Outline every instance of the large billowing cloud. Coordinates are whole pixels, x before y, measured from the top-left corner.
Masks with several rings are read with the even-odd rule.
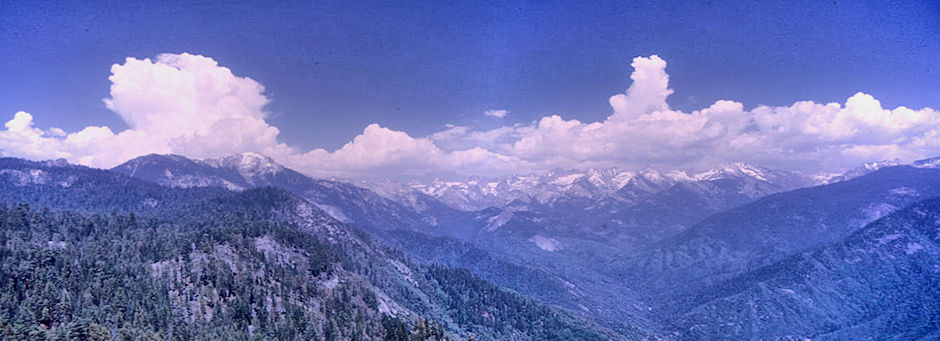
[[[7,124],[7,131],[0,131],[0,147],[5,155],[33,158],[65,158],[70,161],[98,167],[110,167],[139,155],[150,153],[177,153],[194,157],[208,157],[229,154],[235,151],[253,151],[274,154],[290,153],[290,148],[277,142],[278,129],[264,122],[266,112],[262,109],[269,100],[263,95],[264,87],[251,79],[234,76],[230,70],[220,66],[211,58],[188,54],[162,54],[154,60],[128,58],[123,65],[114,64],[111,69],[111,97],[104,100],[107,107],[119,115],[130,128],[117,133],[108,127],[87,127],[79,131],[67,134],[55,127],[45,131],[32,127],[32,115],[21,111]]]
[[[213,157],[247,151],[264,153],[283,163],[316,176],[371,177],[403,177],[433,175],[491,175],[534,172],[548,169],[617,166],[631,168],[651,165],[663,168],[702,168],[733,161],[746,161],[775,167],[813,170],[851,167],[863,162],[884,159],[911,160],[940,153],[940,116],[935,109],[883,108],[874,97],[858,92],[844,103],[797,102],[790,106],[746,109],[739,102],[720,100],[706,108],[687,113],[670,109],[666,101],[671,92],[665,61],[656,56],[634,58],[630,88],[610,98],[612,113],[602,122],[582,122],[556,115],[542,117],[534,122],[486,130],[457,125],[421,138],[373,124],[338,150],[300,151],[277,141],[279,130],[266,122],[264,86],[249,78],[239,77],[209,57],[185,54],[162,54],[153,60],[129,58],[123,63],[112,66],[110,98],[104,100],[107,107],[123,118],[129,128],[117,133],[108,127],[91,126],[69,134],[55,127],[44,130],[33,126],[31,114],[18,111],[0,132],[0,150],[4,155],[40,159],[60,158],[97,167],[110,167],[139,155],[150,153],[174,153],[196,158]]]

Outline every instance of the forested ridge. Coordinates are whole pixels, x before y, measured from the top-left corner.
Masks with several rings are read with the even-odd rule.
[[[0,177],[0,335],[5,339],[187,340],[192,339],[371,340],[511,339],[534,340],[607,339],[616,335],[493,285],[461,269],[413,264],[402,253],[372,241],[365,233],[337,222],[284,190],[265,188],[234,192],[218,189],[173,189],[82,167],[54,167],[26,162],[22,164],[42,170],[39,180],[12,176]]]
[[[0,280],[3,291],[0,307],[4,336],[15,338],[27,336],[31,339],[62,337],[73,339],[94,338],[110,339],[112,335],[122,339],[239,339],[243,338],[312,339],[365,339],[388,336],[400,339],[403,322],[380,315],[374,293],[363,282],[347,281],[332,288],[317,284],[333,277],[333,271],[343,271],[337,253],[309,235],[272,223],[219,218],[218,224],[174,225],[124,214],[83,216],[75,213],[31,210],[27,205],[0,208],[2,218]],[[443,331],[439,325],[423,322],[427,330],[415,332],[442,339]],[[410,326],[404,329],[410,335]]]

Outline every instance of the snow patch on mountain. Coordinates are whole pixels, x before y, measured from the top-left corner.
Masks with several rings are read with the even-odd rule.
[[[879,245],[884,245],[904,236],[900,234],[895,233],[897,234],[890,234],[882,236],[876,239]]]
[[[558,186],[569,186],[579,179],[585,176],[582,174],[572,174],[569,175],[558,177],[549,182],[550,184]]]
[[[535,235],[528,239],[531,242],[541,249],[546,251],[553,252],[559,250],[562,244],[557,240],[553,238],[540,235]]]
[[[895,188],[890,190],[889,193],[895,195],[910,196],[915,197],[919,195],[919,192],[915,189],[909,187],[903,186],[901,187]]]
[[[868,221],[873,221],[885,216],[893,212],[899,208],[895,206],[887,203],[880,203],[876,204],[873,204],[864,211]]]
[[[344,214],[342,210],[337,207],[330,205],[318,203],[313,203],[316,207],[325,212],[333,218],[339,221],[347,224],[352,221]]]
[[[724,179],[734,177],[747,177],[766,182],[771,180],[767,179],[766,170],[760,168],[746,163],[738,162],[697,174],[693,177],[695,180],[704,181]]]
[[[905,252],[907,255],[911,255],[917,252],[924,249],[924,246],[919,243],[915,242],[911,242],[913,243],[908,243],[905,248]]]
[[[631,172],[620,172],[610,179],[611,182],[616,189],[622,188],[624,186],[631,180],[635,177],[635,174]]]
[[[848,180],[862,176],[876,171],[883,168],[898,166],[903,164],[898,160],[881,160],[883,161],[870,162],[844,172],[832,172],[819,174],[814,177],[819,183],[824,184],[834,183]],[[917,167],[915,164],[921,161],[915,161],[915,163],[911,165]],[[930,167],[921,167],[925,169]]]
[[[46,184],[50,179],[49,175],[42,170],[38,169],[17,170],[15,169],[4,169],[0,171],[0,175],[8,177],[10,180],[18,186],[23,186],[31,184]]]
[[[412,284],[418,286],[417,282],[413,279],[413,273],[409,267],[397,260],[389,259],[388,262],[392,265],[402,274],[404,279],[405,279]]]
[[[276,174],[284,170],[283,166],[279,165],[271,158],[257,153],[249,152],[242,152],[234,155],[218,158],[204,160],[204,162],[216,168],[233,168],[247,181],[257,178]]]
[[[510,221],[514,216],[513,212],[506,210],[498,214],[487,219],[486,229],[489,233],[496,230]]]

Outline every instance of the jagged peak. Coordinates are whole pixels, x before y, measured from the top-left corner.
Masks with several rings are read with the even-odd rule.
[[[694,181],[694,178],[687,173],[689,172],[678,170],[672,170],[665,173],[666,177],[673,180],[674,181]]]
[[[649,180],[653,181],[662,179],[663,175],[660,171],[656,169],[651,166],[647,165],[637,171],[636,174],[641,176]]]
[[[748,177],[763,181],[769,181],[768,177],[770,176],[771,171],[768,169],[750,164],[745,162],[734,162],[694,175],[694,179],[702,181],[723,179],[731,177]]]

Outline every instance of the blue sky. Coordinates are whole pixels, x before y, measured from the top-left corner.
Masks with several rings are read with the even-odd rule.
[[[690,114],[723,98],[739,102],[748,111],[759,105],[788,106],[800,100],[842,103],[859,91],[874,97],[885,107],[940,108],[940,3],[933,1],[883,2],[635,2],[427,2],[422,4],[379,2],[332,3],[282,2],[243,4],[121,2],[10,2],[0,3],[0,112],[10,120],[19,110],[32,114],[32,125],[44,129],[56,127],[70,133],[88,126],[109,126],[115,133],[131,127],[101,101],[109,96],[111,64],[123,64],[126,58],[153,58],[162,53],[187,53],[210,57],[239,77],[249,77],[266,87],[265,123],[280,129],[276,140],[302,152],[317,148],[333,151],[354,139],[372,124],[420,138],[445,130],[445,123],[483,132],[516,124],[529,125],[553,114],[583,122],[605,121],[613,112],[607,98],[628,88],[633,57],[657,55],[668,62],[669,108]],[[482,115],[487,109],[507,109],[508,115],[501,119]]]

